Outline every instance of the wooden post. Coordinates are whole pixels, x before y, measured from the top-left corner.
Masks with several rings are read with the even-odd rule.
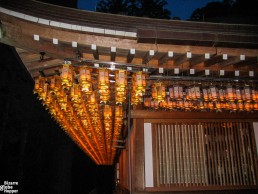
[[[134,176],[131,178],[133,178],[132,183],[133,192],[145,191],[144,190],[145,186],[144,167],[144,120],[142,119],[134,119],[134,128],[135,132],[134,133],[135,135],[133,143],[134,145],[134,150],[132,150],[133,157],[134,159],[133,172]]]

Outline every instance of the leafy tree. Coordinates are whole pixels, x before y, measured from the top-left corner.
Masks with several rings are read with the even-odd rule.
[[[170,19],[170,12],[168,9],[164,8],[167,4],[167,0],[100,0],[97,5],[96,10],[100,12],[111,13],[115,14],[122,13],[126,15],[155,18]]]

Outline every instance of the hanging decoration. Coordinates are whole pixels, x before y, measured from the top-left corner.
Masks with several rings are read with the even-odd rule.
[[[144,108],[151,110],[184,111],[245,112],[253,112],[258,111],[258,92],[257,87],[254,83],[216,82],[212,82],[202,81],[198,82],[184,81],[171,81],[152,80],[148,79],[146,72],[138,71],[134,71],[130,72],[123,69],[94,68],[89,66],[73,66],[65,63],[60,70],[61,74],[48,77],[39,77],[35,79],[35,83],[34,92],[38,94],[38,97],[54,119],[58,122],[65,132],[77,143],[80,148],[98,164],[103,165],[112,165],[116,154],[116,146],[121,137],[121,131],[124,124],[125,110],[129,101],[128,96],[130,96],[132,105],[137,105],[142,103]]]

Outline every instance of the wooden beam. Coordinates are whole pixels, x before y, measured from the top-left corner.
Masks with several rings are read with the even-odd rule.
[[[174,61],[174,65],[177,66],[181,65],[192,58],[192,53],[191,52],[187,52],[187,53],[182,55],[179,57]]]
[[[94,59],[98,60],[99,59],[99,55],[97,47],[95,44],[91,44],[91,50],[94,57]]]
[[[131,113],[131,118],[136,119],[251,119],[258,120],[258,114],[252,113],[237,113],[239,114],[224,113],[208,112],[182,112],[176,111],[172,112],[166,111],[159,111],[139,110],[132,110]]]
[[[161,66],[166,63],[167,63],[168,59],[169,61],[173,56],[173,51],[168,51],[168,52],[164,54],[161,58],[158,59],[158,64]]]
[[[149,63],[149,62],[153,57],[155,53],[155,51],[154,50],[150,50],[147,52],[146,53],[142,59],[142,63],[145,64]]]
[[[128,53],[127,58],[127,63],[131,63],[135,55],[135,49],[131,48]]]
[[[116,55],[116,47],[111,47],[110,52],[110,59],[111,61],[115,61]]]

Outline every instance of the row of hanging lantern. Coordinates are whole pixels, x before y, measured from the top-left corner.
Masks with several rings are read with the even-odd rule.
[[[166,87],[164,83],[159,81],[152,84],[151,93],[144,96],[144,106],[148,108],[156,109],[160,108],[170,110],[183,110],[188,111],[192,110],[215,111],[220,111],[225,110],[234,112],[239,111],[245,111],[249,112],[258,110],[258,92],[257,87],[248,85],[247,84],[243,85],[231,83],[226,84],[226,86],[222,84],[221,85],[211,84],[210,85],[204,84],[196,84],[190,85],[176,84]]]
[[[35,86],[34,91],[38,94],[39,98],[49,111],[51,115],[55,118],[68,135],[98,164],[112,164],[116,151],[113,145],[120,138],[121,130],[123,125],[124,113],[123,104],[126,100],[127,92],[127,71],[123,70],[115,70],[115,104],[109,105],[109,103],[111,96],[111,89],[109,77],[110,71],[109,69],[102,68],[95,70],[98,74],[97,79],[92,77],[92,73],[93,69],[87,66],[82,66],[76,69],[72,65],[64,64],[60,76],[47,77],[40,77],[35,80]],[[137,98],[141,98],[143,94],[142,95]]]
[[[207,82],[189,85],[189,82],[173,83],[169,85],[165,82],[159,81],[152,83],[146,83],[147,73],[140,71],[131,73],[131,88],[128,87],[128,71],[124,70],[114,70],[114,80],[111,76],[111,70],[104,68],[94,69],[88,66],[73,67],[72,65],[64,64],[61,70],[61,76],[42,77],[35,79],[35,91],[52,116],[54,117],[65,131],[97,164],[112,164],[116,151],[113,145],[119,139],[123,125],[124,103],[128,101],[127,95],[131,97],[131,104],[137,105],[143,102],[145,107],[149,109],[162,109],[174,111],[189,111],[193,110],[200,111],[244,111],[249,112],[258,110],[258,91],[257,86],[237,83],[219,84],[210,83],[208,86]],[[151,90],[146,89],[151,85]]]

